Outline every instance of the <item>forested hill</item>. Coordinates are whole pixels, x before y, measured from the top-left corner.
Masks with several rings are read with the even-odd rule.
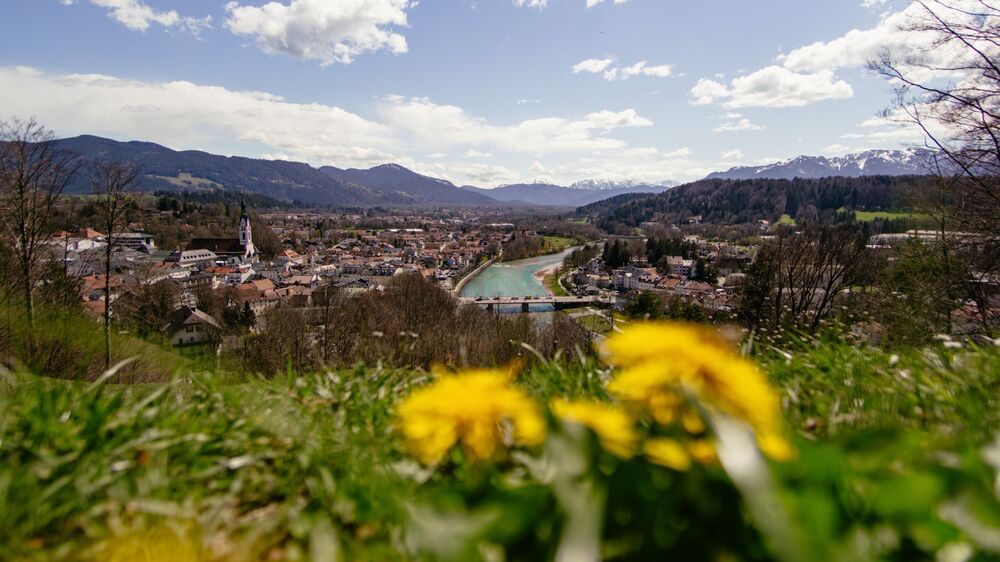
[[[410,202],[398,194],[385,194],[369,187],[337,180],[304,163],[221,156],[199,151],[177,151],[149,142],[121,142],[99,137],[85,135],[58,141],[58,147],[76,154],[85,160],[102,159],[129,162],[139,165],[143,172],[139,187],[145,191],[169,190],[200,191],[223,190],[261,194],[280,200],[312,204],[351,206],[365,206],[383,204],[405,204]],[[90,186],[85,174],[78,174],[73,184],[69,186],[70,192],[88,193]]]
[[[911,208],[913,193],[931,181],[927,176],[871,176],[855,178],[841,177],[783,180],[771,179],[735,180],[704,180],[677,187],[660,194],[639,196],[622,196],[579,208],[576,214],[594,218],[600,226],[611,232],[638,226],[646,220],[680,224],[695,216],[701,216],[702,222],[716,224],[742,224],[762,220],[777,221],[785,214],[797,220],[814,220],[834,217],[841,208],[871,211],[903,210]]]

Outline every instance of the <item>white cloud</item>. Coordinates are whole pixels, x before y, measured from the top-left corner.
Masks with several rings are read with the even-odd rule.
[[[892,54],[896,64],[906,66],[911,59],[921,61],[919,67],[907,69],[917,80],[930,80],[936,78],[969,78],[961,68],[963,59],[970,57],[970,50],[958,41],[941,42],[941,35],[934,31],[912,28],[915,24],[918,28],[932,18],[928,11],[941,15],[953,25],[976,29],[991,25],[989,17],[979,17],[982,10],[981,0],[953,0],[944,4],[910,2],[904,9],[886,14],[875,27],[864,29],[854,29],[839,37],[829,41],[820,41],[794,50],[779,59],[783,66],[794,70],[812,72],[819,70],[862,66],[887,51]],[[976,46],[984,52],[996,52],[996,45],[982,40]],[[869,1],[864,4],[869,7],[877,7],[885,2]]]
[[[727,121],[712,130],[715,132],[731,132],[751,130],[760,130],[764,128],[751,122],[751,120],[736,112],[730,112],[723,115]]]
[[[926,140],[924,130],[911,121],[902,111],[897,109],[886,117],[874,117],[866,120],[858,125],[858,132],[842,134],[841,138],[856,143],[867,143],[871,146],[878,146],[887,144],[906,145],[923,145]],[[942,124],[930,120],[927,124],[933,134],[941,138],[947,137],[951,133]]]
[[[513,0],[513,4],[518,7],[527,7],[539,9],[547,7],[549,0]],[[606,0],[586,0],[586,7],[590,8],[604,2]],[[628,0],[614,0],[613,4],[623,4]]]
[[[622,148],[626,145],[624,141],[606,136],[613,129],[651,126],[653,122],[641,116],[632,108],[619,111],[601,110],[576,120],[554,117],[537,118],[509,125],[495,125],[481,118],[469,115],[461,107],[437,104],[426,98],[406,98],[399,96],[387,96],[379,108],[385,123],[398,134],[421,145],[444,149],[457,146],[474,147],[488,146],[504,151],[536,154]]]
[[[538,161],[534,161],[530,167],[529,166],[529,171],[535,174],[542,174],[547,175],[551,172],[542,164]]]
[[[515,171],[501,165],[467,164],[445,165],[442,170],[449,180],[456,176],[464,179],[457,181],[458,184],[471,183],[478,186],[493,186],[516,182],[521,179],[521,175]],[[437,176],[441,176],[440,171]]]
[[[33,115],[62,136],[88,133],[125,140],[142,139],[179,149],[199,149],[213,153],[301,161],[316,165],[363,168],[394,161],[421,173],[446,178],[459,184],[492,185],[546,178],[561,184],[591,178],[654,182],[694,179],[713,171],[712,167],[694,159],[688,147],[661,149],[649,146],[630,146],[621,135],[630,130],[653,126],[652,121],[630,108],[563,116],[543,116],[523,121],[493,122],[454,105],[439,104],[425,98],[385,97],[379,101],[373,114],[359,115],[331,105],[295,102],[265,92],[241,91],[183,81],[149,82],[104,75],[49,73],[22,67],[0,67],[0,107],[14,115]],[[543,162],[546,174],[528,170],[534,161]],[[486,164],[477,158],[494,158]]]
[[[198,149],[216,153],[290,160],[342,167],[365,167],[394,161],[424,173],[432,173],[466,182],[508,182],[523,179],[509,165],[472,164],[467,159],[489,157],[499,151],[516,161],[520,157],[537,159],[549,154],[562,166],[551,170],[560,181],[574,181],[588,176],[575,168],[580,159],[593,158],[580,166],[587,170],[599,165],[604,178],[622,164],[622,174],[661,179],[697,165],[687,161],[691,151],[683,149],[664,154],[654,148],[631,147],[611,133],[617,130],[652,126],[652,122],[632,109],[598,111],[575,117],[545,117],[510,123],[492,123],[455,106],[437,104],[425,98],[386,97],[379,102],[377,114],[367,118],[331,105],[296,103],[265,92],[239,91],[182,81],[146,82],[93,74],[51,74],[25,67],[0,67],[0,107],[14,115],[33,115],[63,136],[88,133],[122,139],[148,140],[179,149]],[[415,161],[412,154],[421,154],[425,162]]]
[[[613,59],[609,58],[605,59],[590,58],[580,62],[573,66],[573,72],[576,73],[586,72],[591,73],[600,73],[613,63]]]
[[[550,178],[557,183],[568,184],[581,179],[599,179],[617,181],[631,180],[656,184],[669,181],[690,180],[703,177],[714,170],[713,167],[691,159],[691,150],[685,147],[665,152],[653,147],[635,147],[612,151],[601,151],[588,156],[578,158],[576,161],[547,166]]]
[[[830,99],[843,99],[853,97],[853,89],[846,81],[836,79],[832,71],[826,70],[813,73],[798,73],[779,66],[770,66],[747,75],[734,78],[728,86],[712,80],[701,79],[690,92],[695,105],[702,105],[723,101],[726,106],[731,108],[762,107],[778,108],[783,107],[799,107]]]
[[[919,59],[927,66],[940,69],[910,68],[913,77],[919,80],[938,78],[967,78],[959,71],[941,69],[961,67],[962,58],[968,56],[966,48],[956,42],[940,43],[937,33],[908,29],[915,23],[926,21],[928,15],[923,3],[909,2],[905,8],[885,15],[872,28],[851,30],[841,36],[828,41],[820,41],[798,48],[778,57],[777,64],[734,79],[729,86],[716,80],[701,79],[691,92],[692,102],[697,105],[714,103],[725,99],[728,107],[782,107],[806,105],[828,99],[852,98],[853,91],[848,83],[835,77],[833,73],[839,69],[861,67],[887,50],[892,53],[897,64],[906,64],[909,59]],[[989,24],[976,16],[981,0],[954,0],[949,3],[955,10],[929,3],[931,8],[972,28]],[[887,4],[886,0],[863,0],[863,7],[877,8]],[[995,52],[996,45],[983,45],[987,52]]]
[[[108,16],[129,29],[137,31],[145,31],[153,24],[157,24],[166,28],[179,28],[197,35],[203,29],[210,26],[211,16],[199,18],[180,16],[176,10],[160,11],[147,5],[140,0],[88,0],[94,5],[108,10]],[[77,0],[62,0],[63,5],[70,5],[75,4]]]
[[[487,152],[483,152],[473,149],[469,149],[462,154],[463,157],[468,158],[486,158],[492,156],[492,153]]]
[[[617,112],[606,110],[589,114],[585,117],[587,122],[593,124],[594,128],[601,129],[607,131],[617,128],[628,127],[646,127],[654,125],[652,121],[639,115],[634,109],[627,109],[622,111]]]
[[[843,144],[836,143],[827,146],[821,150],[824,154],[835,155],[840,155],[847,154],[854,151],[851,147]]]
[[[724,161],[738,161],[743,159],[744,153],[739,149],[730,149],[732,150],[725,151],[721,153],[721,156]]]
[[[705,105],[713,103],[718,100],[729,96],[729,89],[723,84],[714,80],[706,79],[700,79],[689,93],[694,98],[691,103],[695,105]]]
[[[604,2],[604,0],[586,0],[586,8],[590,8]],[[625,3],[628,0],[613,0],[616,5]]]
[[[407,10],[417,3],[411,0],[360,0],[340,1],[318,0],[291,0],[288,5],[274,1],[261,6],[241,5],[236,0],[226,4],[227,17],[226,26],[235,34],[253,37],[258,47],[267,54],[285,54],[303,59],[317,61],[324,66],[336,63],[350,64],[360,54],[385,50],[396,54],[407,53],[408,47],[405,37],[392,29],[407,26]]]
[[[624,80],[634,76],[670,77],[672,70],[671,65],[666,65],[648,66],[646,61],[641,61],[630,66],[618,68],[611,68],[605,71],[604,78],[609,81],[618,80]]]
[[[517,105],[536,104],[540,103],[542,101],[540,99],[534,98],[529,98],[527,99],[519,99],[515,102]]]
[[[609,81],[624,80],[636,76],[645,76],[665,78],[672,75],[672,65],[649,65],[646,60],[624,67],[611,67],[615,60],[611,58],[598,59],[592,58],[580,62],[572,67],[574,73],[586,72],[595,74],[603,72],[604,79]]]
[[[334,106],[292,103],[268,93],[232,90],[182,81],[151,83],[94,74],[48,74],[29,68],[0,67],[0,105],[12,114],[33,115],[62,135],[88,133],[128,139],[139,138],[182,149],[199,148],[226,154],[259,152],[261,144],[275,154],[285,154],[290,158],[318,163],[339,163],[355,165],[384,161],[388,156],[387,127]]]

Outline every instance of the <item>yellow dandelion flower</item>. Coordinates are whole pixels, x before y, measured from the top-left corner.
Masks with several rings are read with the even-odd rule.
[[[689,454],[681,444],[675,440],[667,438],[652,438],[646,441],[644,448],[645,454],[649,460],[655,464],[679,471],[685,471],[689,469],[691,464],[691,460]]]
[[[736,356],[725,342],[710,330],[674,323],[645,323],[632,326],[608,339],[603,351],[610,363],[622,369],[608,387],[609,391],[625,400],[646,408],[657,423],[668,425],[680,419],[687,430],[699,434],[703,428],[701,420],[679,411],[683,404],[682,394],[692,395],[706,406],[746,421],[759,437],[762,451],[774,458],[788,458],[791,446],[780,441],[781,412],[779,399],[766,378],[753,363]]]
[[[609,452],[623,459],[631,458],[634,452],[638,438],[634,425],[634,421],[626,412],[612,405],[598,402],[571,402],[557,398],[552,404],[552,409],[555,415],[565,421],[577,423],[594,431],[597,436],[602,447]]]
[[[686,431],[692,434],[699,434],[706,431],[706,426],[700,414],[692,409],[687,407],[681,416],[681,423]]]
[[[662,365],[648,363],[624,371],[609,382],[608,389],[611,393],[627,401],[645,407],[652,415],[657,422],[663,425],[669,425],[676,421],[676,411],[684,403],[677,391],[681,377],[677,369],[664,369]],[[679,368],[684,368],[678,364],[673,366]]]
[[[442,375],[430,385],[414,392],[399,405],[397,413],[399,427],[414,455],[425,464],[436,464],[457,444],[474,460],[492,459],[498,452],[515,444],[530,446],[539,444],[544,440],[545,423],[536,404],[521,390],[511,385],[509,373],[487,370],[476,370],[453,375]]]
[[[693,459],[702,464],[714,464],[718,459],[717,449],[714,441],[706,439],[692,441],[687,445],[687,449]]]
[[[795,457],[795,451],[791,444],[782,436],[775,432],[761,433],[757,438],[758,445],[762,453],[768,457],[780,461],[790,460]]]
[[[204,562],[210,559],[187,524],[175,523],[171,526],[164,525],[148,531],[131,533],[100,542],[93,558],[109,562]]]

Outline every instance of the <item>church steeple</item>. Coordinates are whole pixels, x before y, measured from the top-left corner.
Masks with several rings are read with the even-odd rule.
[[[246,209],[245,200],[241,197],[241,212],[239,232],[240,236],[240,242],[244,250],[244,260],[248,260],[256,255],[256,250],[253,243],[250,221]]]

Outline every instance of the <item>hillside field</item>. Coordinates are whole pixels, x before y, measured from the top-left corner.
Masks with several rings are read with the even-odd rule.
[[[167,384],[122,385],[58,381],[20,372],[0,373],[0,560],[142,560],[179,562],[217,560],[440,560],[549,559],[556,544],[597,539],[603,557],[625,560],[646,560],[672,553],[686,560],[791,560],[774,541],[777,535],[793,550],[828,553],[824,560],[927,560],[960,544],[991,560],[989,536],[1000,528],[1000,508],[992,485],[1000,465],[996,444],[1000,353],[996,348],[915,350],[898,356],[845,343],[805,341],[781,347],[761,346],[757,358],[778,394],[794,456],[767,462],[784,517],[760,520],[755,495],[710,456],[691,466],[660,467],[640,455],[616,456],[598,422],[599,445],[582,426],[558,424],[547,412],[550,436],[544,445],[525,447],[477,463],[457,449],[435,465],[424,466],[411,456],[398,419],[401,401],[435,378],[427,372],[366,367],[225,385],[210,373],[179,373]],[[549,363],[534,362],[510,384],[546,410],[555,398],[584,399],[610,405],[607,387],[615,372],[592,360],[565,357]],[[595,536],[573,536],[575,525],[603,530]],[[597,528],[577,515],[597,516]],[[469,390],[464,400],[486,399]]]

